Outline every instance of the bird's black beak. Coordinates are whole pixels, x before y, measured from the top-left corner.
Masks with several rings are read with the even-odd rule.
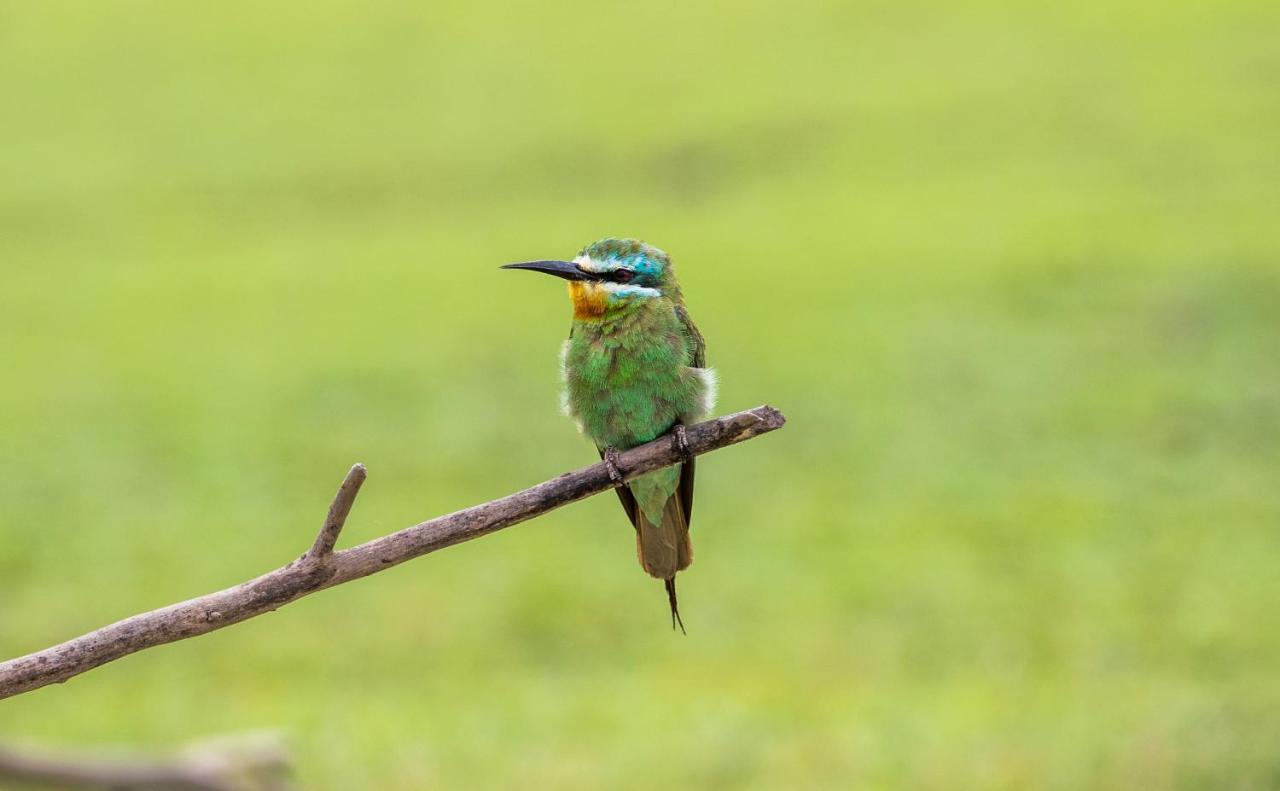
[[[541,260],[519,263],[515,263],[502,266],[501,269],[522,269],[540,272],[569,280],[596,280],[600,278],[592,273],[584,271],[572,262],[553,260]]]

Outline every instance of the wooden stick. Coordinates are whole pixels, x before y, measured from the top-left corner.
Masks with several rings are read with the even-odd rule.
[[[143,649],[202,635],[269,612],[316,591],[368,576],[422,555],[498,531],[615,487],[604,464],[597,462],[519,492],[409,527],[346,550],[332,551],[366,473],[362,464],[353,467],[339,489],[321,531],[308,551],[290,564],[233,587],[127,618],[55,646],[0,663],[0,700],[65,680]],[[688,452],[697,455],[735,444],[783,427],[786,418],[773,407],[763,406],[686,427]],[[670,435],[618,454],[616,462],[625,480],[679,462],[684,454]]]

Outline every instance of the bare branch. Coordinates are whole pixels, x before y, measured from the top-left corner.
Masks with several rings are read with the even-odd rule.
[[[172,758],[129,756],[98,757],[22,749],[0,744],[0,781],[17,782],[28,786],[91,791],[286,791],[294,787],[288,778],[291,773],[289,756],[277,734],[265,733],[224,737],[191,745]]]
[[[336,497],[329,518],[311,550],[292,563],[233,587],[127,618],[61,644],[0,664],[0,699],[58,683],[135,652],[204,634],[276,609],[313,592],[364,577],[428,553],[495,532],[615,487],[604,463],[596,463],[488,503],[447,514],[343,551],[329,552],[364,476],[361,465],[354,466]],[[786,418],[773,407],[763,406],[686,427],[687,453],[697,455],[732,445],[783,427]],[[620,453],[615,461],[625,480],[681,461],[685,454],[669,436]]]
[[[306,557],[312,560],[320,560],[332,554],[338,538],[361,487],[367,476],[367,471],[363,464],[357,463],[351,468],[336,494],[323,525]]]

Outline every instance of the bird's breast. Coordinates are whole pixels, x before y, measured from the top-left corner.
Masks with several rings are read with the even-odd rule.
[[[584,432],[601,446],[630,447],[652,439],[667,429],[681,415],[691,411],[685,402],[697,401],[692,390],[682,340],[678,334],[661,327],[633,328],[610,332],[607,320],[575,323],[572,336],[566,345],[564,359],[565,406],[568,413],[578,420]]]

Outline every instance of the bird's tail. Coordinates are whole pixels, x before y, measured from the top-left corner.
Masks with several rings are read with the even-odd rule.
[[[672,629],[674,630],[678,625],[682,634],[687,634],[679,614],[676,590],[675,576],[664,581],[672,617]]]
[[[637,555],[641,565],[648,574],[656,578],[666,580],[674,578],[676,572],[683,570],[691,564],[693,551],[689,534],[689,527],[677,495],[672,495],[668,499],[659,522],[652,522],[641,508],[637,510],[636,527]]]
[[[672,618],[672,628],[679,626],[681,633],[685,631],[678,609],[675,579],[676,573],[688,567],[692,560],[692,548],[687,520],[679,497],[674,494],[668,498],[660,523],[651,522],[641,509],[637,509],[637,556],[647,574],[664,581]]]

